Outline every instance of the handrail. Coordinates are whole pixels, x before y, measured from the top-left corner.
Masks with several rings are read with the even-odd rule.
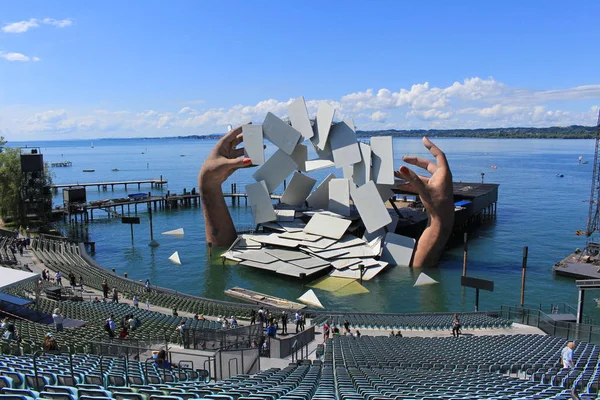
[[[239,373],[239,365],[237,357],[229,360],[228,363],[229,377],[235,376],[231,374],[231,362],[234,361],[235,361],[236,372],[235,375],[238,375]]]
[[[37,358],[40,354],[44,355],[45,354],[55,354],[62,355],[66,354],[69,358],[69,368],[73,381],[76,382],[73,370],[73,361],[71,352],[55,351],[37,350],[39,351],[34,352],[33,357],[34,374],[35,386],[35,390],[39,392],[39,385],[37,365]]]

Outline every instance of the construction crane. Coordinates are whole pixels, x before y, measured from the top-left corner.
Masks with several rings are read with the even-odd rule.
[[[592,176],[591,190],[589,204],[588,220],[587,223],[586,236],[589,237],[598,230],[600,222],[600,189],[599,156],[600,134],[600,111],[599,109],[595,143],[595,149]]]

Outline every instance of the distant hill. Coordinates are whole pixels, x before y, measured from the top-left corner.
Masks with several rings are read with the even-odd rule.
[[[567,127],[553,127],[539,128],[527,127],[472,129],[454,129],[442,130],[438,129],[422,130],[403,130],[391,129],[387,130],[365,131],[357,130],[357,137],[385,136],[402,137],[420,137],[425,136],[432,137],[465,138],[513,138],[558,139],[592,139],[596,137],[597,127],[589,126],[572,125]],[[210,134],[206,135],[198,135],[178,136],[175,138],[182,139],[217,140],[221,138],[224,134]]]
[[[531,138],[542,139],[547,138],[558,139],[588,139],[596,137],[597,127],[573,125],[566,127],[556,127],[538,128],[526,127],[504,128],[472,129],[460,129],[440,130],[436,129],[428,130],[398,130],[394,129],[375,131],[357,131],[357,136],[361,137],[382,136],[405,137],[420,137],[424,136],[433,137],[451,137],[455,138],[464,137],[489,138]]]

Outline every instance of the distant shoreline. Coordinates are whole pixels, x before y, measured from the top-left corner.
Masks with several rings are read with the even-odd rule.
[[[499,139],[595,139],[599,128],[595,126],[584,126],[574,125],[566,127],[552,127],[540,128],[524,127],[502,128],[462,129],[451,129],[445,130],[441,129],[419,130],[400,130],[394,129],[367,131],[357,130],[357,137],[362,138],[366,138],[374,136],[390,136],[398,138],[419,138],[425,136],[436,138],[476,138]],[[218,140],[225,134],[207,134],[205,135],[189,135],[154,137],[136,137],[120,138],[116,137],[87,139],[83,138],[72,139],[46,140],[47,141],[60,141],[71,140],[75,141],[92,140],[160,140],[164,139],[207,140]],[[34,142],[30,140],[24,142]]]
[[[357,130],[357,137],[362,138],[376,136],[387,136],[413,138],[426,136],[440,138],[482,138],[505,139],[595,139],[598,127],[592,126],[580,126],[576,125],[567,127],[527,128],[522,127],[506,128],[466,129],[455,129],[443,130],[439,129],[423,130],[401,130],[393,129],[385,130],[365,131]],[[199,135],[178,136],[172,138],[185,139],[190,139],[211,140],[218,139],[223,135],[217,134]]]

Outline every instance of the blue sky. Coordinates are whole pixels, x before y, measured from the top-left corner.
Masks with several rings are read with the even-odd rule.
[[[600,30],[597,23],[600,3],[591,1],[418,2],[414,1],[266,2],[138,1],[95,2],[67,1],[0,1],[0,134],[11,140],[184,135],[223,132],[227,125],[248,121],[261,122],[269,110],[284,118],[289,100],[304,95],[311,116],[323,100],[335,105],[337,119],[352,117],[359,129],[465,128],[511,126],[594,125],[600,100],[599,55]]]

